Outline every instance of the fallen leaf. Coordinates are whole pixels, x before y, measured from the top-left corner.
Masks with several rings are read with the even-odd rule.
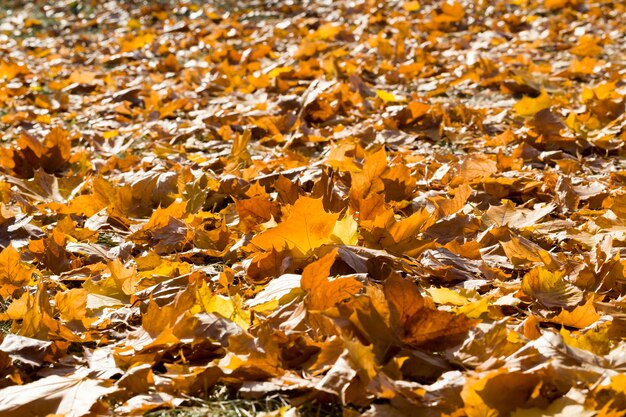
[[[465,316],[437,310],[433,304],[422,296],[414,283],[392,274],[385,282],[384,291],[389,304],[389,308],[392,313],[392,327],[397,328],[403,341],[413,346],[434,346],[438,347],[455,345],[476,323]]]
[[[0,296],[5,298],[12,295],[14,291],[29,283],[34,272],[34,268],[28,268],[22,263],[20,254],[11,244],[0,252]]]
[[[105,380],[100,380],[91,375],[89,370],[83,368],[64,376],[52,375],[24,385],[7,387],[3,389],[3,396],[0,400],[0,411],[6,417],[23,416],[37,416],[53,414],[61,414],[70,417],[86,416],[101,397],[115,393],[118,389]]]
[[[565,326],[579,328],[584,328],[591,325],[601,318],[594,307],[593,302],[594,301],[591,296],[584,304],[577,306],[571,311],[564,309],[555,317],[551,321]]]
[[[557,307],[574,306],[578,304],[583,300],[582,291],[564,279],[565,275],[563,271],[552,272],[544,267],[536,267],[524,276],[522,283],[522,290],[529,296],[545,307]]]
[[[546,108],[550,107],[552,104],[552,100],[546,91],[542,91],[538,97],[534,98],[526,96],[524,97],[515,104],[514,109],[518,115],[523,116],[531,116]]]
[[[325,212],[321,200],[307,197],[300,197],[293,206],[291,211],[286,219],[275,227],[269,229],[257,235],[251,240],[252,244],[266,251],[288,249],[293,251],[295,256],[304,256],[323,244],[331,242],[331,236],[339,215]]]
[[[357,293],[363,286],[360,282],[351,277],[338,277],[334,279],[330,279],[330,270],[337,256],[337,251],[334,250],[317,261],[310,264],[303,271],[301,282],[301,289],[307,292],[307,303],[310,310],[317,310],[322,311],[331,307]]]

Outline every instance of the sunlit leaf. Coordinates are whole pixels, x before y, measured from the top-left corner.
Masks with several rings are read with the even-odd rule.
[[[546,91],[542,91],[538,97],[534,98],[526,96],[521,99],[514,105],[514,109],[516,113],[522,116],[531,116],[542,110],[551,106],[552,104],[552,100]]]
[[[91,409],[100,397],[118,391],[117,387],[111,386],[110,382],[91,377],[89,370],[83,368],[66,376],[52,375],[28,384],[9,387],[3,389],[3,395],[0,401],[0,412],[5,416],[9,417],[29,415],[65,415],[71,417],[77,417],[89,414]]]
[[[0,113],[0,415],[107,415],[180,414],[188,404],[201,413],[280,416],[342,414],[348,417],[587,415],[623,417],[626,404],[625,250],[626,234],[626,61],[624,2],[570,0],[335,2],[200,2],[196,1],[6,2],[1,3]]]
[[[273,248],[277,250],[288,249],[293,250],[296,255],[302,256],[325,243],[330,243],[335,224],[338,218],[338,214],[326,213],[321,200],[307,197],[302,197],[297,200],[286,219],[275,227],[269,229],[254,237],[251,243],[264,250],[269,250]]]
[[[28,284],[31,279],[33,272],[33,268],[28,268],[21,260],[21,255],[14,247],[10,245],[0,252],[0,296],[5,297],[10,296],[16,289],[20,288],[24,285]]]
[[[523,277],[522,290],[541,304],[547,307],[555,307],[572,306],[578,304],[582,299],[582,292],[576,287],[565,280],[563,271],[559,271],[553,272],[543,267],[536,267]]]

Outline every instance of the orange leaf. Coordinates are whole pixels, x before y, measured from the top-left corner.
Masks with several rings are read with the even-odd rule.
[[[15,290],[27,284],[31,279],[33,268],[28,268],[23,265],[20,259],[20,253],[10,245],[0,252],[0,296],[4,298],[12,295]]]
[[[387,156],[384,147],[377,152],[368,155],[365,159],[362,172],[352,174],[352,183],[350,193],[351,200],[355,202],[372,194],[383,190],[384,187],[381,178],[382,174],[388,169],[387,160]]]
[[[404,10],[405,10],[408,12],[412,12],[416,11],[420,9],[420,3],[417,1],[405,1],[402,6]]]
[[[439,311],[431,300],[423,297],[414,283],[407,279],[401,278],[398,274],[393,274],[385,281],[384,290],[392,314],[394,327],[398,329],[400,338],[406,343],[415,346],[429,346],[437,348],[458,344],[465,337],[467,333],[478,321],[469,319],[464,315],[459,315],[445,311]]]
[[[331,243],[331,235],[339,214],[327,213],[323,207],[322,199],[315,199],[308,197],[300,197],[293,206],[287,219],[275,227],[269,229],[254,237],[251,242],[255,246],[268,251],[273,248],[277,250],[288,249],[293,251],[295,256],[303,256],[309,253],[314,249],[326,243]]]
[[[329,280],[330,269],[335,261],[337,254],[337,250],[335,249],[317,261],[308,265],[304,270],[301,281],[301,288],[308,292],[308,300],[307,304],[310,310],[318,311],[322,311],[327,309],[357,293],[363,286],[360,282],[351,277],[340,277],[333,280]]]
[[[487,177],[498,172],[497,161],[483,154],[473,154],[467,156],[459,166],[456,177],[450,182],[450,186],[456,186],[468,181],[474,180],[478,178]]]
[[[591,57],[599,55],[603,52],[603,48],[598,44],[598,40],[595,36],[591,35],[583,35],[579,40],[576,46],[572,47],[569,52],[575,55],[583,57]]]
[[[87,297],[88,293],[86,289],[76,288],[63,292],[58,292],[55,296],[55,305],[62,319],[67,321],[83,319],[86,315]]]
[[[41,164],[46,171],[51,173],[59,170],[69,161],[71,154],[71,149],[69,136],[69,132],[66,131],[59,127],[54,127],[46,136],[44,139],[44,146],[46,147],[46,151],[44,155],[42,155]]]
[[[558,315],[550,320],[552,322],[561,324],[569,327],[584,328],[596,322],[600,317],[594,306],[594,301],[593,297],[590,297],[585,304],[577,306],[571,311],[563,309]]]
[[[494,417],[502,415],[508,415],[517,408],[525,408],[526,403],[532,401],[532,395],[535,388],[541,381],[540,377],[535,373],[509,372],[504,367],[490,372],[486,375],[468,378],[461,393],[464,404],[464,411],[468,417]]]
[[[546,108],[550,107],[552,104],[552,100],[548,94],[543,90],[538,97],[534,98],[526,96],[521,99],[514,105],[514,109],[516,113],[522,116],[531,116]]]

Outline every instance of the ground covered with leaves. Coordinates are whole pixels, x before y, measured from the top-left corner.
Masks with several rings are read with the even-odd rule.
[[[272,403],[262,411],[286,416],[342,409],[345,416],[526,416],[543,415],[622,416],[626,407],[626,111],[626,7],[622,1],[532,0],[249,2],[168,2],[75,1],[4,3],[0,11],[0,322],[0,412],[1,416],[86,415],[135,415],[184,406],[209,407],[217,389],[246,404]]]

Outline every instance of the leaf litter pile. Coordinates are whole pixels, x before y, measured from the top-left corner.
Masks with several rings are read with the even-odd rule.
[[[246,399],[278,394],[290,403],[274,415],[296,415],[304,403],[332,403],[345,407],[345,416],[529,416],[540,415],[623,416],[626,408],[626,84],[626,7],[622,1],[533,0],[461,2],[420,1],[262,2],[227,3],[79,1],[17,5],[0,10],[0,298],[0,415],[138,415],[156,409],[188,405],[222,385]]]

